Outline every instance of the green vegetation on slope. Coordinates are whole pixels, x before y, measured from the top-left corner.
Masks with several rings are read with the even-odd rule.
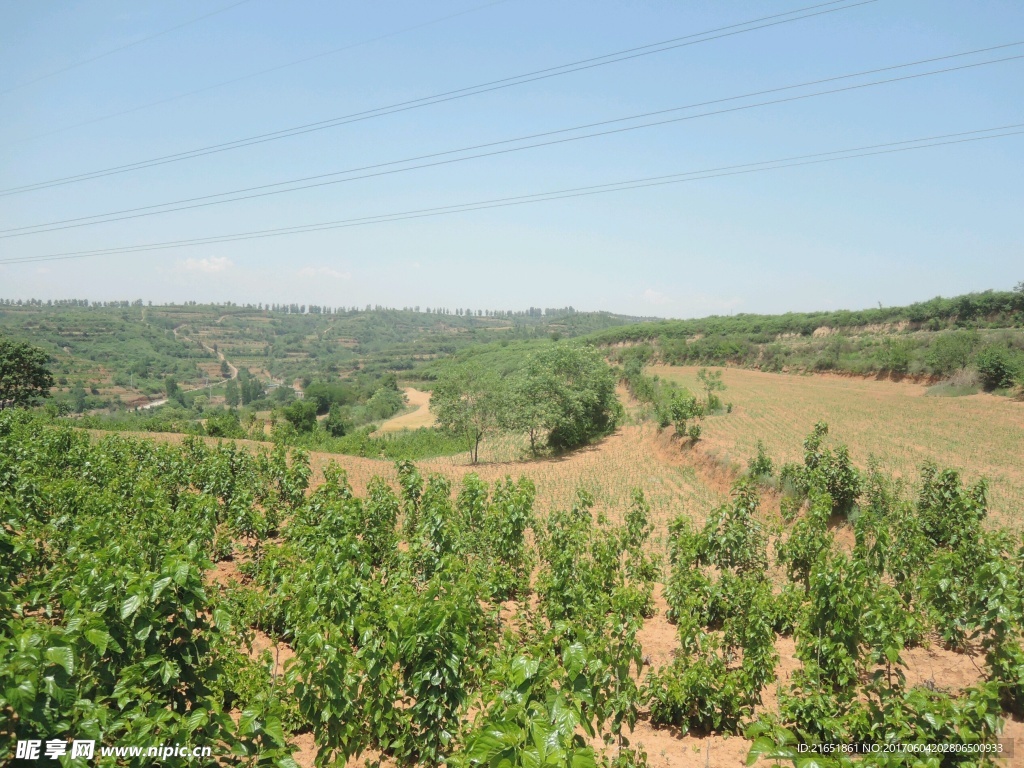
[[[0,334],[41,347],[52,358],[56,387],[54,394],[71,403],[75,410],[106,406],[127,399],[162,393],[167,377],[197,387],[205,375],[197,365],[201,362],[215,362],[215,356],[195,341],[176,337],[171,327],[153,322],[142,306],[108,308],[60,307],[22,307],[0,306]]]
[[[559,452],[579,447],[613,431],[621,411],[615,395],[615,375],[601,354],[591,347],[546,339],[539,341],[485,345],[469,348],[450,358],[436,360],[420,369],[417,374],[432,385],[431,409],[437,414],[438,427],[376,435],[374,427],[406,406],[394,373],[360,371],[344,379],[309,381],[300,400],[291,387],[252,391],[246,382],[254,380],[246,369],[239,371],[243,391],[250,392],[241,408],[211,406],[207,397],[177,392],[171,404],[146,412],[93,415],[75,419],[79,426],[120,431],[167,431],[219,437],[267,440],[313,450],[371,457],[414,460],[468,451],[475,462],[481,439],[498,432],[528,436],[534,456],[544,449]]]
[[[383,373],[407,371],[426,360],[447,356],[467,346],[501,339],[570,338],[642,319],[601,312],[578,312],[572,308],[529,309],[525,311],[358,308],[330,308],[300,305],[180,305],[148,306],[140,302],[65,302],[17,301],[0,299],[0,334],[41,346],[54,358],[58,389],[78,411],[129,403],[163,393],[168,376],[188,390],[222,378],[216,353],[222,353],[230,364],[249,369],[261,379],[290,385],[293,381],[333,380],[363,372],[379,378]]]
[[[721,372],[702,369],[698,372],[698,379],[704,391],[704,398],[700,399],[676,383],[644,374],[642,360],[634,354],[628,360],[622,370],[622,379],[632,396],[646,408],[644,415],[656,421],[660,430],[673,425],[677,437],[688,438],[693,443],[700,439],[703,430],[702,423],[707,415],[732,411],[731,404],[723,404],[718,394],[726,389]]]
[[[769,316],[749,315],[644,323],[600,332],[589,337],[593,343],[612,347],[612,356],[623,364],[636,356],[643,362],[655,359],[674,365],[737,365],[769,371],[835,371],[863,374],[923,375],[944,378],[960,375],[967,391],[1004,389],[1024,382],[1024,284],[1012,292],[988,292],[947,299],[938,298],[904,307]]]

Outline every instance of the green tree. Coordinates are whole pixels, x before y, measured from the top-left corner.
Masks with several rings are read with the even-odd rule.
[[[995,344],[990,344],[983,348],[977,356],[977,366],[984,385],[987,390],[1012,387],[1015,379],[1021,372],[1021,362],[1009,347]]]
[[[389,418],[403,408],[406,402],[406,397],[403,393],[392,387],[380,386],[366,403],[366,409],[371,419],[376,420]]]
[[[53,376],[48,368],[49,356],[43,350],[24,342],[17,342],[0,337],[0,410],[10,407],[28,407],[37,403],[39,399],[49,397],[51,388],[54,384]]]
[[[75,413],[82,413],[86,410],[87,404],[87,394],[85,389],[79,382],[71,388],[69,394],[72,401],[72,407]]]
[[[705,392],[705,406],[708,411],[714,411],[721,407],[721,402],[715,392],[723,391],[727,388],[722,380],[722,373],[720,370],[716,371],[710,371],[703,368],[698,371],[698,377]]]
[[[534,357],[528,367],[531,375],[540,380],[539,392],[548,402],[548,444],[555,449],[569,449],[578,447],[614,429],[621,409],[615,394],[615,377],[610,367],[599,352],[593,348],[567,344],[559,344],[545,350]]]
[[[173,399],[178,394],[179,388],[175,379],[171,376],[167,376],[165,380],[165,390],[168,398]]]
[[[614,376],[609,366],[596,350],[569,344],[558,344],[530,357],[519,373],[510,379],[502,400],[501,423],[504,429],[529,435],[532,452],[536,453],[539,440],[545,435],[549,446],[560,449],[577,447],[614,428],[619,413]]]
[[[295,392],[291,385],[284,384],[273,389],[271,399],[278,404],[284,404],[295,400]]]
[[[502,381],[494,371],[474,362],[451,365],[442,370],[431,396],[430,408],[436,415],[438,424],[441,428],[466,437],[472,462],[477,463],[480,444],[485,435],[498,428],[504,386]]]
[[[300,433],[308,433],[315,430],[317,424],[316,403],[303,400],[295,400],[283,409],[283,413],[288,422],[292,424],[296,431]]]
[[[237,413],[233,411],[223,411],[207,417],[205,428],[207,435],[213,437],[236,438],[246,438],[246,433],[239,421]]]
[[[908,339],[899,339],[885,338],[878,353],[878,364],[880,369],[903,375],[909,370],[913,345],[912,341]]]
[[[232,379],[227,382],[225,392],[225,401],[228,406],[233,407],[237,406],[240,401],[240,396],[238,384],[235,379]]]
[[[342,407],[335,403],[330,406],[327,418],[323,421],[323,426],[326,432],[335,437],[341,437],[345,435],[347,431],[347,425],[343,416]]]
[[[263,396],[263,388],[258,379],[252,375],[248,369],[239,370],[238,378],[240,383],[241,404],[247,405],[251,402],[258,400]]]
[[[927,363],[934,373],[941,375],[947,375],[967,367],[970,363],[975,349],[978,345],[980,340],[977,331],[953,331],[938,335],[932,342],[927,357]]]
[[[509,431],[528,434],[532,454],[536,455],[538,440],[549,430],[553,417],[553,405],[547,391],[547,377],[534,375],[530,372],[526,372],[511,380],[501,412],[501,426]]]

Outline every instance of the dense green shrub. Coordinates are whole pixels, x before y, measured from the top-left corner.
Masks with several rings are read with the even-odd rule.
[[[298,433],[308,433],[313,431],[317,425],[317,408],[316,403],[310,401],[302,400],[296,400],[283,409],[283,415]]]
[[[978,352],[976,364],[983,383],[986,389],[999,389],[1012,387],[1017,379],[1021,377],[1024,369],[1024,355],[1006,346],[991,344],[984,347]]]
[[[213,437],[236,438],[245,438],[247,435],[239,420],[237,412],[229,410],[207,416],[205,424],[205,431],[207,435]]]

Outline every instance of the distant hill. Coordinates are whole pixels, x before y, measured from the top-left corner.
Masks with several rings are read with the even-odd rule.
[[[408,370],[425,361],[446,356],[470,345],[503,340],[576,337],[650,319],[599,312],[582,312],[571,308],[530,308],[521,311],[368,307],[364,308],[289,304],[248,305],[216,304],[148,305],[139,300],[103,302],[79,300],[59,302],[0,300],[0,334],[26,340],[44,348],[53,356],[59,394],[72,395],[81,408],[92,409],[121,403],[136,405],[165,391],[168,376],[190,390],[221,380],[220,354],[232,365],[251,370],[263,379],[290,384],[294,381]]]
[[[592,344],[626,348],[614,353],[621,359],[636,357],[673,364],[735,365],[771,371],[836,371],[860,374],[910,375],[940,379],[962,373],[965,377],[965,391],[980,385],[992,389],[1005,389],[1024,380],[1024,283],[1012,291],[988,291],[949,298],[939,297],[909,306],[775,315],[744,314],[687,320],[662,320],[600,330],[587,337]]]

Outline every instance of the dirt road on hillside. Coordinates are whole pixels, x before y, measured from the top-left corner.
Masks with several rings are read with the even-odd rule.
[[[414,429],[433,426],[435,422],[435,416],[429,411],[430,393],[407,386],[404,390],[409,405],[414,406],[415,410],[397,416],[383,423],[376,432],[380,433],[400,431],[404,429]]]

